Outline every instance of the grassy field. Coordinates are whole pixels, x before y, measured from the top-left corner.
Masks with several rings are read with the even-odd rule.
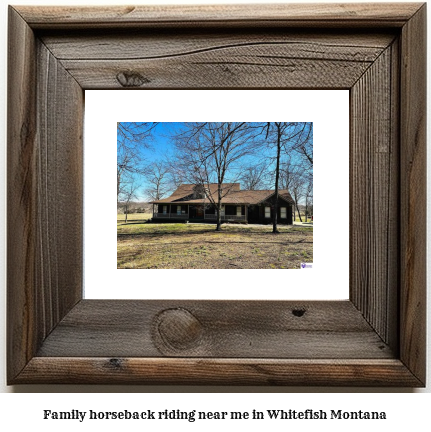
[[[222,225],[222,232],[215,232],[215,225],[209,224],[195,224],[171,223],[161,224],[145,223],[131,215],[130,223],[124,224],[117,218],[117,268],[174,269],[276,269],[299,268],[301,262],[313,262],[313,227],[279,226],[280,234],[275,235],[271,233],[273,226],[255,226],[227,224]]]
[[[128,223],[148,220],[152,218],[152,214],[150,213],[135,213],[127,215],[127,219]],[[117,213],[117,223],[120,223],[125,221],[125,217],[126,215],[121,213]]]

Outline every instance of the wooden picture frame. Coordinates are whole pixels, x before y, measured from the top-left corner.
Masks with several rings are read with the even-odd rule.
[[[157,7],[9,7],[8,104],[7,338],[7,383],[84,383],[381,386],[425,386],[426,253],[426,91],[426,5],[422,3],[312,4]],[[350,299],[346,301],[201,301],[197,300],[121,301],[82,300],[83,261],[82,192],[84,89],[137,89],[194,88],[227,89],[237,88],[350,89]]]

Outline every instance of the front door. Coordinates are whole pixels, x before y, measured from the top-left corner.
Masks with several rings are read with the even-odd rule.
[[[259,223],[259,207],[255,205],[250,205],[248,208],[248,223]]]
[[[196,217],[199,218],[204,218],[204,210],[202,205],[198,205],[197,207],[196,205]]]
[[[189,210],[189,218],[192,219],[202,219],[204,218],[204,214],[203,207],[202,205],[190,205]]]

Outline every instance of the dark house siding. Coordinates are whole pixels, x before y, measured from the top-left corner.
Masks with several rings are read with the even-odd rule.
[[[261,210],[261,206],[257,205],[250,205],[248,208],[248,222],[251,223],[262,223],[261,220],[261,216],[260,214]]]
[[[245,216],[245,206],[240,204],[236,205],[232,205],[226,204],[225,206],[224,204],[225,211],[224,215],[229,216],[233,216],[237,215],[237,206],[241,206],[241,215]],[[211,205],[206,208],[205,213],[213,215],[216,214],[216,206],[212,205]]]
[[[212,205],[205,207],[205,213],[208,214],[212,215],[216,214],[216,207]]]
[[[271,197],[260,204],[260,213],[259,211],[260,219],[260,223],[268,224],[272,224],[274,215],[275,205],[275,197]],[[277,222],[283,224],[292,224],[292,205],[283,199],[279,197],[278,201],[277,218]],[[269,218],[265,217],[265,207],[270,207],[270,211],[271,217]],[[286,208],[286,217],[281,218],[281,207]]]
[[[241,215],[244,216],[245,214],[245,206],[240,204],[236,205],[225,205],[225,215],[231,215],[236,216],[237,214],[237,207],[241,206]]]
[[[247,214],[247,222],[259,224],[272,224],[273,220],[275,203],[275,197],[273,196],[258,204],[249,205],[241,204],[228,204],[224,205],[225,211],[225,216],[237,216],[237,207],[241,207],[241,215],[244,216]],[[204,206],[205,208],[205,214],[212,215],[216,215],[216,209],[214,205],[201,205],[194,204],[186,205],[176,202],[174,203],[161,203],[156,205],[156,211],[160,214],[159,218],[164,219],[163,211],[163,207],[166,206],[166,219],[177,220],[181,219],[178,213],[178,206],[181,206],[181,216],[186,220],[204,220]],[[277,222],[281,224],[292,224],[292,205],[281,197],[278,198],[278,209]],[[270,208],[270,217],[265,217],[265,206]],[[286,210],[285,217],[281,218],[281,209],[283,206]],[[187,213],[189,208],[189,215]]]

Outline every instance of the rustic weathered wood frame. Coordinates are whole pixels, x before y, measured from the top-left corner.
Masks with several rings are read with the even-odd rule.
[[[189,7],[127,7],[97,8],[9,7],[8,98],[8,303],[8,383],[141,383],[402,386],[425,385],[425,119],[426,4],[361,4]],[[94,301],[82,299],[82,146],[84,89],[115,89],[126,88],[350,88],[351,109],[350,172],[350,300],[337,302],[259,301]]]

